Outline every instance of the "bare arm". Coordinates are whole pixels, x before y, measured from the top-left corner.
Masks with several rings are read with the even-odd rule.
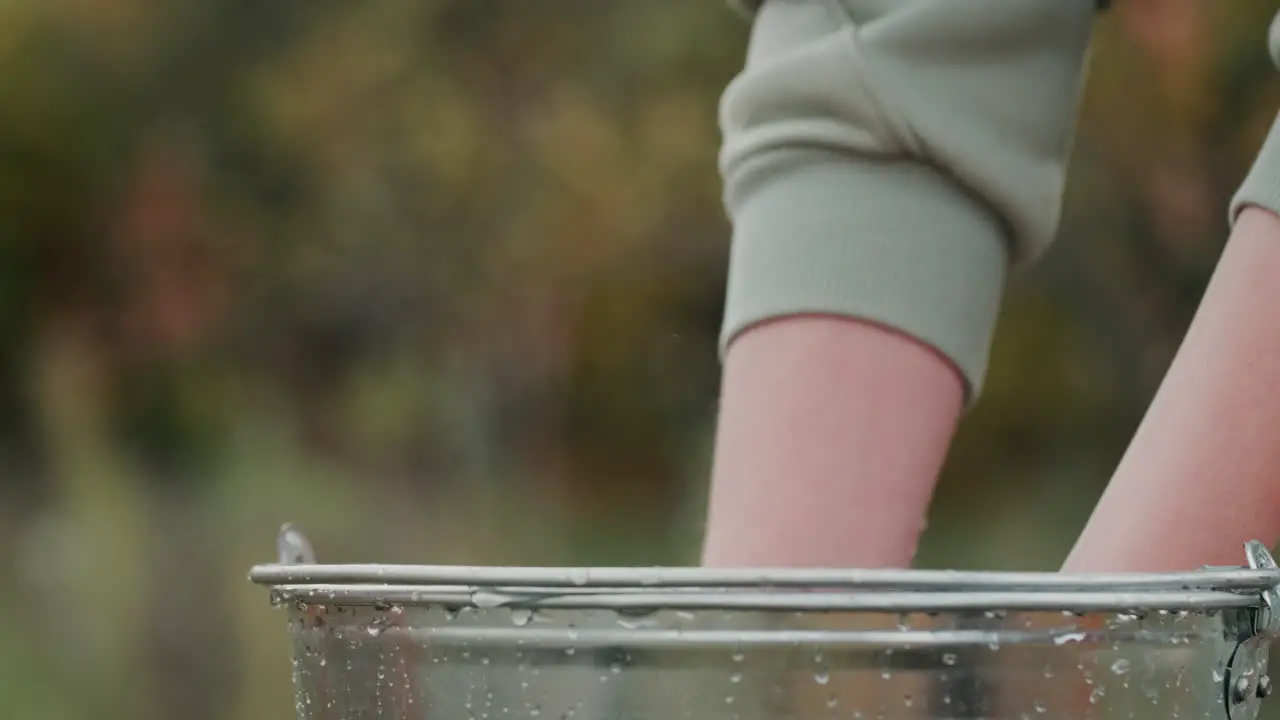
[[[1241,543],[1254,539],[1273,545],[1280,537],[1280,121],[1278,117],[1248,174],[1231,203],[1232,232],[1194,320],[1145,418],[1064,568],[1071,571],[1154,571],[1241,562]],[[1280,13],[1270,27],[1269,44],[1273,62],[1280,67]]]
[[[1244,540],[1258,539],[1270,544],[1280,537],[1280,216],[1252,205],[1242,211],[1192,325],[1156,397],[1093,516],[1066,563],[1066,571],[1148,571],[1188,569],[1207,564],[1240,564]]]
[[[735,342],[726,360],[704,563],[715,566],[906,566],[911,563],[924,515],[962,407],[963,391],[958,373],[936,352],[893,331],[854,320],[813,316],[791,318],[757,326]]]
[[[1011,263],[1028,262],[1044,250],[1056,230],[1067,150],[1093,17],[1094,0],[826,0],[749,2],[758,9],[744,69],[721,97],[721,167],[734,233],[722,344],[725,362],[704,562],[711,565],[904,566],[910,564],[934,484],[963,406],[980,393],[1005,275]]]

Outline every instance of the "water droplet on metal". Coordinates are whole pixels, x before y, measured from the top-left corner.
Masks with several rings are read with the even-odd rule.
[[[1232,692],[1232,702],[1237,704],[1245,702],[1249,696],[1251,688],[1249,677],[1241,676],[1233,683]]]
[[[534,613],[531,609],[523,608],[517,608],[512,610],[511,617],[514,625],[522,627],[527,625],[531,622]]]
[[[496,608],[508,603],[512,599],[507,596],[496,593],[485,591],[472,592],[471,600],[475,607],[482,609],[487,609]]]
[[[957,662],[958,659],[956,654],[952,653],[944,653],[941,657],[943,664],[947,666],[954,666]]]
[[[1128,673],[1130,669],[1130,661],[1124,658],[1121,658],[1114,661],[1111,666],[1111,672],[1116,675],[1124,675]]]
[[[636,614],[622,614],[621,611],[617,621],[620,626],[626,629],[633,630],[641,629],[656,624],[656,620],[652,617],[652,613],[647,612]]]
[[[815,682],[820,685],[824,685],[828,683],[830,678],[828,673],[824,672],[815,673],[813,677]]]

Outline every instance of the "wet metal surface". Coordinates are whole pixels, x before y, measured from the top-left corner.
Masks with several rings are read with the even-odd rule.
[[[554,720],[778,720],[936,718],[1178,718],[1246,720],[1254,717],[1273,687],[1265,667],[1272,631],[1269,602],[1278,577],[1266,549],[1248,548],[1248,567],[1207,569],[1201,574],[1083,578],[967,573],[948,586],[936,572],[822,573],[806,589],[804,572],[776,571],[766,579],[694,571],[317,566],[309,544],[295,528],[285,528],[280,541],[280,565],[255,567],[253,579],[273,586],[274,598],[287,612],[298,720],[550,718]]]

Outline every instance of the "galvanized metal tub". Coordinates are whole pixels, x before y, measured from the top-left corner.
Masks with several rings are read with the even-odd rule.
[[[1253,719],[1272,686],[1266,672],[1268,646],[1280,616],[1272,613],[1280,573],[1263,545],[1249,543],[1244,566],[1169,574],[1121,575],[874,570],[718,570],[687,568],[523,568],[317,564],[305,537],[287,525],[280,535],[280,563],[252,568],[251,579],[272,588],[273,601],[288,609],[298,719],[306,720],[547,718],[553,720],[777,720],[937,718],[1203,718],[1237,720]]]

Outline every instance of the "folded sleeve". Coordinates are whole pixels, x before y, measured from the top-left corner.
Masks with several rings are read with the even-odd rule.
[[[959,369],[971,400],[980,389],[1008,267],[1031,261],[1046,249],[1057,229],[1070,136],[1074,126],[1095,6],[1093,0],[773,0],[759,4],[743,0],[755,23],[745,65],[720,98],[721,166],[726,206],[734,226],[722,343],[722,353],[742,331],[765,320],[796,314],[826,314],[858,318],[897,329],[936,349]]]
[[[1241,210],[1250,205],[1258,206],[1280,216],[1280,117],[1273,124],[1248,174],[1233,197],[1229,207],[1229,223],[1233,226]],[[1268,44],[1273,63],[1280,69],[1280,12],[1273,19],[1269,33]]]

